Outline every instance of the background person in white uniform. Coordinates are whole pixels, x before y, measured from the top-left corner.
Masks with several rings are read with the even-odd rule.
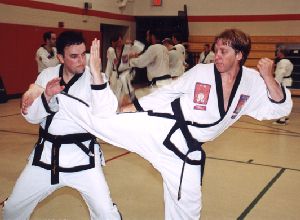
[[[140,55],[136,54],[132,54],[130,60],[130,67],[136,67],[140,68],[147,67],[147,79],[151,82],[151,86],[146,88],[140,89],[135,91],[135,95],[138,97],[141,97],[154,91],[160,86],[168,84],[172,81],[169,68],[169,54],[167,48],[158,42],[160,42],[157,32],[151,31],[149,32],[152,45],[149,46],[145,52]]]
[[[50,32],[45,32],[43,35],[44,44],[41,45],[38,49],[36,53],[36,57],[35,57],[38,67],[38,73],[39,73],[43,70],[49,67],[53,67],[57,65],[59,62],[58,58],[57,58],[56,41],[56,35],[54,32],[48,31]]]
[[[287,87],[293,86],[292,85],[292,78],[291,76],[293,69],[294,66],[290,60],[286,58],[286,56],[287,50],[284,48],[278,48],[278,49],[276,52],[276,57],[278,60],[275,71],[275,79],[284,86]],[[274,124],[281,125],[285,125],[288,123],[289,117],[283,117],[272,123]]]
[[[168,49],[169,53],[169,62],[170,74],[172,78],[180,76],[184,73],[185,69],[184,61],[182,59],[182,55],[180,51],[175,47],[174,46],[171,39],[169,38],[165,38],[162,42],[164,46]]]
[[[211,50],[214,48],[211,48],[210,44],[205,44],[204,46],[204,50],[201,52],[199,60],[198,64],[199,63],[205,63],[203,64],[212,63],[214,62],[215,55],[213,51]]]

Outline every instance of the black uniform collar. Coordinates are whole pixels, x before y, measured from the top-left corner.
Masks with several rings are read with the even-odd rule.
[[[230,96],[228,104],[227,110],[224,109],[224,100],[222,84],[221,74],[217,69],[215,64],[214,66],[214,70],[216,85],[216,90],[218,98],[218,102],[219,110],[221,117],[223,118],[227,112],[229,110],[236,93],[241,80],[242,74],[242,70],[243,70],[242,66],[241,66],[234,83]]]
[[[83,74],[84,73],[76,74],[74,75],[71,80],[67,83],[65,83],[65,81],[63,79],[63,69],[64,65],[62,63],[59,70],[59,77],[61,77],[60,85],[64,85],[65,87],[65,89],[63,91],[67,93],[68,93],[69,89]]]

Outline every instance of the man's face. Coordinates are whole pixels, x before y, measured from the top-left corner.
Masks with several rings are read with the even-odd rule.
[[[56,34],[52,33],[51,34],[51,38],[49,39],[49,43],[51,47],[55,47],[56,45]]]
[[[84,43],[83,43],[79,45],[73,45],[65,47],[64,52],[64,56],[63,56],[60,54],[58,55],[60,62],[64,64],[64,67],[65,69],[68,73],[79,74],[83,72],[84,72],[86,64],[86,47]]]
[[[215,60],[214,62],[217,68],[220,73],[227,72],[229,72],[236,69],[239,65],[239,63],[242,58],[242,54],[241,52],[237,52],[231,47],[226,44],[225,45],[221,39],[219,39],[216,43],[214,48],[215,56]]]

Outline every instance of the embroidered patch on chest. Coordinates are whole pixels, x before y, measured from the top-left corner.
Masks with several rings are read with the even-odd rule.
[[[245,95],[241,94],[239,100],[235,109],[232,116],[230,117],[233,119],[235,119],[237,115],[238,115],[242,108],[245,104],[247,100],[248,100],[250,96],[249,95]]]
[[[195,110],[206,110],[206,106],[208,102],[210,91],[211,85],[207,84],[205,84],[197,82],[195,86],[194,94],[194,98],[193,101],[196,105],[194,107]]]

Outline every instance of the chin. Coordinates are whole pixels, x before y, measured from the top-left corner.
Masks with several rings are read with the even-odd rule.
[[[219,72],[223,72],[224,70],[224,66],[221,64],[215,64],[217,69]]]
[[[84,72],[85,71],[85,67],[83,68],[81,68],[76,71],[77,74],[80,74]]]

